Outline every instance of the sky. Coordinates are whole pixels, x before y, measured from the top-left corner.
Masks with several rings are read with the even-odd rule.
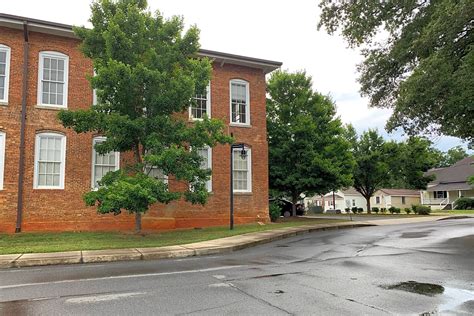
[[[183,15],[186,25],[197,25],[201,32],[200,42],[202,48],[206,49],[284,62],[282,69],[291,71],[304,70],[313,78],[314,89],[321,93],[331,96],[336,104],[338,114],[344,123],[352,123],[359,133],[370,128],[376,128],[388,139],[403,140],[403,135],[401,131],[391,134],[385,133],[384,126],[391,113],[389,109],[368,108],[368,99],[360,97],[356,66],[363,59],[357,50],[349,48],[340,35],[329,36],[324,30],[317,31],[319,12],[318,0],[299,0],[295,1],[279,0],[241,0],[237,2],[209,0],[147,0],[151,11],[159,10],[166,18],[175,15]],[[21,0],[9,1],[3,0],[0,8],[0,12],[74,25],[88,25],[91,0]],[[436,147],[444,151],[457,145],[465,145],[457,138],[442,136],[432,136],[431,139]]]

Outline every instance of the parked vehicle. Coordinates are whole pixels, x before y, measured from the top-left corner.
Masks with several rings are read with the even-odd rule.
[[[276,201],[279,206],[280,204],[281,210],[281,216],[285,217],[289,217],[292,216],[292,208],[293,204],[289,201],[285,199],[270,199],[270,202],[275,201]],[[304,205],[300,203],[296,204],[296,215],[299,216],[305,215],[305,212]]]

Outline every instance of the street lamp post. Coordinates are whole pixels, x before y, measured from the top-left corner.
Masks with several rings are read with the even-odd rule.
[[[245,159],[247,153],[245,149],[245,144],[241,143],[237,143],[239,144],[232,144],[230,148],[230,230],[234,230],[234,205],[233,174],[233,160],[234,150],[237,149],[241,149],[240,156],[241,154],[242,159]]]

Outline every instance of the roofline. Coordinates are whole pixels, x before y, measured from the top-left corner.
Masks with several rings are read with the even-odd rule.
[[[67,37],[77,38],[73,32],[73,26],[71,25],[31,18],[8,14],[0,13],[0,26],[6,26],[22,28],[25,23],[32,27],[32,31],[36,31],[46,33]],[[240,65],[255,68],[262,69],[266,74],[279,68],[282,66],[282,62],[275,61],[239,55],[203,49],[199,49],[197,55],[203,57],[209,57],[212,61],[221,63],[222,67],[226,63]]]

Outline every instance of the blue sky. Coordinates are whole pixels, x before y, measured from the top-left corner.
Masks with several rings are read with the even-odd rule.
[[[322,93],[331,95],[337,104],[338,114],[344,123],[352,123],[359,132],[376,127],[387,138],[400,140],[403,136],[401,132],[387,134],[383,128],[391,112],[387,109],[371,109],[367,107],[368,101],[359,95],[356,66],[362,59],[358,51],[349,48],[340,36],[329,36],[323,31],[317,31],[319,11],[316,0],[300,0],[296,1],[278,0],[241,0],[237,2],[227,2],[211,0],[147,0],[151,10],[160,10],[165,16],[178,15],[184,16],[187,25],[196,24],[201,30],[201,44],[203,48],[284,62],[283,68],[291,71],[304,70],[313,77],[314,89]],[[89,9],[90,0],[76,0],[72,1],[58,0],[16,0],[14,1],[2,1],[1,12],[70,24],[85,25],[90,14]],[[444,137],[431,137],[438,149],[445,150],[462,143],[458,138]]]

